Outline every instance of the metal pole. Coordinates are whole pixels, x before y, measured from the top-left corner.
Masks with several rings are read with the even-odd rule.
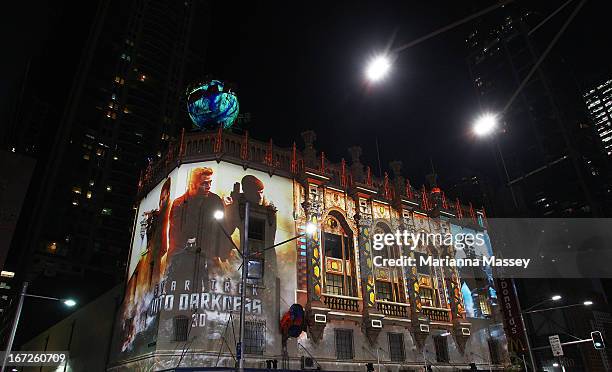
[[[498,151],[503,168],[505,173],[507,186],[509,187],[511,194],[512,199],[515,207],[518,211],[518,205],[516,197],[513,188],[512,184],[510,183],[510,179],[509,175],[503,154],[500,147],[498,139],[494,139],[495,144]]]
[[[378,372],[380,372],[381,365],[380,364],[379,349],[378,347],[376,351],[377,353],[377,360],[378,368]]]
[[[452,23],[433,32],[396,48],[391,51],[396,53],[411,47],[430,38],[463,24],[471,20],[481,16],[487,13],[503,6],[513,1],[514,0],[508,0],[506,1],[502,1],[471,15]]]
[[[243,258],[242,271],[242,288],[241,295],[240,318],[240,330],[239,343],[240,347],[239,370],[241,372],[245,371],[244,370],[245,349],[244,344],[245,322],[245,309],[246,299],[247,283],[248,261],[249,254],[248,249],[248,240],[249,218],[249,202],[245,201],[245,212],[244,216],[245,220],[244,225]]]
[[[11,331],[6,350],[3,360],[2,367],[0,371],[4,372],[9,354],[12,348],[18,325],[21,313],[26,292],[27,292],[28,282],[24,281],[17,308],[15,317],[14,318]]]
[[[490,344],[489,345],[489,351],[488,356],[489,372],[492,372],[492,359],[491,355]],[[492,340],[491,327],[490,323],[488,326],[487,324],[487,331],[489,340]]]
[[[541,312],[549,311],[553,310],[562,309],[579,306],[588,306],[581,303],[575,303],[577,304],[572,304],[568,305],[553,307],[541,309],[532,310],[523,312],[525,314],[529,314]]]
[[[518,295],[514,281],[512,278],[512,282],[515,296],[517,303],[518,309],[520,316],[521,323],[524,332],[528,350],[531,363],[532,369],[535,372],[536,370],[535,360],[533,354],[533,353],[530,342],[529,337],[525,323],[523,313],[521,310],[520,299],[519,301]]]

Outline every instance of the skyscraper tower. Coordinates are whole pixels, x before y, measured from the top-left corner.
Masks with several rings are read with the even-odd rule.
[[[607,156],[612,156],[612,80],[609,79],[593,87],[583,94],[585,102],[600,141],[604,151]]]
[[[179,1],[139,0],[126,1],[103,0],[98,5],[55,137],[45,139],[54,142],[49,153],[40,155],[45,159],[45,168],[33,177],[41,184],[36,195],[29,195],[32,206],[23,222],[27,224],[18,245],[13,247],[18,262],[12,263],[22,278],[32,281],[32,285],[51,290],[60,288],[75,291],[85,302],[123,279],[125,258],[128,251],[134,213],[133,206],[140,172],[151,160],[161,155],[168,142],[180,133],[180,128],[188,125],[184,99],[186,85],[203,74],[207,28],[208,2],[192,0]]]

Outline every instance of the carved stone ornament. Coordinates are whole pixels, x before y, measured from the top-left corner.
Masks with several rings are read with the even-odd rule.
[[[308,330],[308,336],[312,339],[314,343],[318,343],[322,338],[325,328],[327,324],[327,311],[320,309],[316,305],[323,305],[321,304],[315,304],[315,308],[312,307],[313,303],[311,303],[306,305],[306,311]],[[324,322],[320,321],[325,318]]]
[[[454,326],[453,327],[453,336],[460,352],[463,356],[465,353],[465,349],[467,342],[470,337],[470,334],[466,335],[462,332],[463,328],[468,328],[469,330],[470,326],[466,325],[468,326],[460,324],[456,319]]]
[[[414,338],[414,342],[417,348],[418,352],[422,352],[425,345],[426,340],[429,335],[429,333],[421,332],[421,331],[417,329],[412,332],[412,334]]]
[[[354,218],[356,222],[359,227],[371,227],[373,222],[372,216],[367,214],[356,213],[354,217]]]
[[[381,321],[381,317],[376,317],[365,315],[363,318],[362,326],[362,330],[366,336],[367,339],[371,346],[375,346],[378,336],[382,330],[382,326],[380,327],[372,327],[372,320],[376,320]]]
[[[307,216],[315,216],[320,219],[322,212],[322,206],[321,202],[317,201],[305,201],[301,204]]]

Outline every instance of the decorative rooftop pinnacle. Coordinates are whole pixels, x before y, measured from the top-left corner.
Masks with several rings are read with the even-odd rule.
[[[314,146],[314,142],[316,139],[316,134],[313,130],[308,130],[301,133],[301,136],[304,142],[304,149],[303,153],[304,159],[305,164],[310,167],[316,167],[316,158],[317,160],[316,150]]]
[[[355,181],[359,182],[363,182],[364,176],[363,165],[360,161],[360,157],[362,153],[361,147],[357,146],[348,147],[348,151],[351,157],[351,172],[353,176]]]

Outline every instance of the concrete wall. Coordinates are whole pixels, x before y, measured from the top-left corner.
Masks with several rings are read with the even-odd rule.
[[[114,319],[119,301],[122,297],[123,285],[121,284],[101,296],[29,341],[22,345],[21,350],[28,351],[69,351],[69,360],[66,368],[50,367],[25,367],[22,371],[54,371],[77,372],[91,372],[104,371],[107,361],[108,350],[112,332]]]

